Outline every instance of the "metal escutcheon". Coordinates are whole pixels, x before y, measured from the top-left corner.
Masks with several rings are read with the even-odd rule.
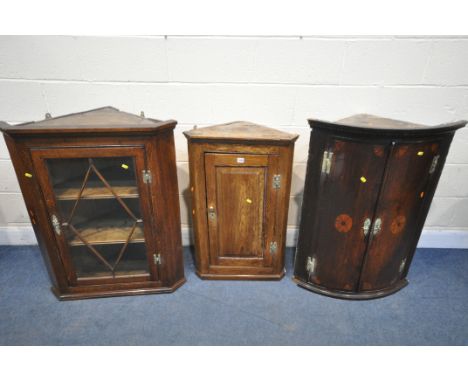
[[[374,223],[373,230],[373,235],[377,235],[381,230],[382,222],[380,218],[377,218]]]
[[[363,228],[362,226],[364,236],[366,237],[368,235],[371,224],[371,220],[370,218],[366,218],[363,224]]]
[[[213,220],[214,219],[216,218],[216,215],[214,206],[209,206],[208,211],[208,215],[209,219]]]

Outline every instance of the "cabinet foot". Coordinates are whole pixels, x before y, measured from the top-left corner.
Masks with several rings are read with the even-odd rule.
[[[353,292],[337,291],[331,290],[312,284],[303,281],[293,277],[293,281],[299,286],[314,292],[320,294],[330,297],[341,299],[352,300],[367,300],[379,298],[387,296],[392,294],[398,291],[408,285],[408,281],[404,278],[391,286],[390,287],[374,291]]]
[[[137,289],[130,287],[126,289],[103,291],[98,291],[62,292],[58,291],[56,288],[52,287],[51,289],[54,295],[61,301],[74,300],[93,298],[107,297],[128,296],[151,294],[169,293],[173,292],[185,283],[186,279],[184,278],[175,283],[171,286],[167,287],[141,288]]]
[[[252,274],[253,275],[245,274],[230,275],[224,274],[206,274],[196,271],[196,273],[201,279],[208,280],[249,280],[272,281],[276,281],[280,280],[284,277],[285,273],[284,271],[278,274],[266,274],[262,275],[262,274],[258,275]]]

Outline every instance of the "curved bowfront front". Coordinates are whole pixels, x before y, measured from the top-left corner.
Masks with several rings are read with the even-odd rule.
[[[299,285],[315,292],[334,297],[349,299],[368,299],[386,296],[399,290],[408,284],[406,277],[455,131],[465,125],[465,121],[435,126],[426,126],[367,115],[357,115],[333,123],[316,120],[308,120],[312,129],[302,209],[301,221],[295,263],[294,279]]]

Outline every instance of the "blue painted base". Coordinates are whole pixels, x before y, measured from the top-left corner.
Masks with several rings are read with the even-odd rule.
[[[0,250],[0,345],[468,345],[468,250],[442,249],[418,249],[408,276],[409,286],[386,298],[367,301],[348,301],[329,298],[300,288],[291,281],[293,249],[287,249],[287,275],[280,281],[205,281],[196,276],[190,249],[185,248],[186,283],[172,294],[125,297],[59,302],[50,291],[50,283],[37,246],[2,246]]]

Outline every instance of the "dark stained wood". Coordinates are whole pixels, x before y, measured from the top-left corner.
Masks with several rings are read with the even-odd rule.
[[[333,122],[314,119],[308,119],[309,125],[313,128],[317,128],[335,133],[342,132],[348,136],[353,136],[358,135],[366,137],[387,137],[390,139],[393,137],[417,137],[426,134],[442,134],[446,132],[453,132],[466,125],[466,121],[458,121],[445,124],[431,126],[391,119],[365,114],[358,114]]]
[[[367,115],[357,115],[333,123],[313,120],[308,120],[312,129],[298,242],[295,260],[294,281],[307,289],[330,296],[348,299],[366,299],[382,297],[395,292],[407,285],[406,276],[432,200],[455,130],[465,125],[465,121],[436,126],[426,126]],[[323,151],[333,152],[329,174],[322,170]],[[363,229],[367,218],[369,223],[367,235]],[[438,158],[437,165],[431,170],[434,157]]]
[[[366,114],[358,114],[336,121],[336,123],[342,125],[374,129],[394,129],[398,130],[428,128],[428,126],[420,124],[387,118]]]
[[[439,155],[440,141],[429,141],[423,142],[406,142],[396,143],[393,147],[387,165],[387,170],[376,212],[375,217],[381,219],[381,231],[377,234],[371,236],[369,242],[369,249],[362,272],[360,289],[364,291],[380,289],[393,284],[399,280],[405,268],[406,258],[410,254],[412,239],[416,234],[415,230],[420,209],[432,177],[429,172],[434,155]]]
[[[366,300],[384,297],[393,294],[397,292],[401,289],[408,285],[408,281],[405,279],[401,279],[396,283],[387,288],[365,292],[365,291],[358,293],[346,291],[337,291],[323,287],[321,287],[315,284],[305,282],[297,277],[293,275],[293,281],[301,287],[311,291],[317,293],[330,297],[342,299],[357,300]]]
[[[158,121],[122,112],[110,107],[89,111],[37,122],[13,126],[2,123],[1,127],[10,153],[36,236],[52,280],[54,294],[61,299],[71,299],[152,293],[165,293],[173,291],[185,281],[183,266],[173,130],[176,121]],[[53,188],[51,174],[46,163],[48,159],[63,160],[78,158],[112,158],[117,157],[133,158],[136,183],[111,186],[98,170],[92,186],[83,189],[81,184],[71,187]],[[70,256],[71,249],[89,246],[92,257],[91,247],[119,246],[117,257],[111,264],[97,251],[94,261],[99,261],[112,270],[121,263],[124,252],[143,242],[146,253],[148,272],[141,270],[130,270],[113,275],[95,273],[92,277],[78,276],[75,265]],[[69,232],[66,217],[61,216],[57,203],[72,203],[78,197],[83,200],[105,202],[112,199],[119,203],[130,221],[119,227],[119,221],[114,219],[107,223],[104,215],[95,223],[88,221],[86,226],[73,230],[70,225],[70,232],[77,234],[65,240],[65,232]],[[58,235],[51,223],[51,215],[57,215],[62,225],[62,233]],[[142,215],[138,217],[126,206],[132,199]],[[149,170],[152,175],[152,182],[148,184],[143,179],[142,170]],[[161,254],[161,264],[155,264],[153,254]],[[32,174],[26,178],[25,173]],[[94,187],[99,182],[100,186]]]
[[[374,205],[376,201],[381,183],[381,179],[388,149],[382,144],[371,145],[361,141],[349,141],[342,139],[337,139],[329,143],[327,150],[333,152],[332,164],[333,170],[330,174],[320,174],[319,181],[321,185],[319,192],[316,196],[318,205],[314,223],[315,229],[301,236],[302,242],[308,241],[311,255],[306,257],[306,263],[309,256],[316,264],[316,271],[302,275],[312,282],[319,285],[325,285],[331,289],[350,291],[356,290],[359,279],[359,275],[366,247],[366,239],[362,228],[366,219],[372,218]],[[374,154],[377,149],[380,155]],[[365,182],[360,181],[365,176]]]
[[[197,274],[203,278],[212,279],[280,279],[284,274],[284,249],[292,167],[292,159],[294,144],[297,136],[246,122],[233,123],[192,130],[184,133],[188,139],[190,172],[195,240]],[[281,186],[277,189],[273,187],[273,175],[281,175]],[[276,251],[269,245],[276,241]]]

